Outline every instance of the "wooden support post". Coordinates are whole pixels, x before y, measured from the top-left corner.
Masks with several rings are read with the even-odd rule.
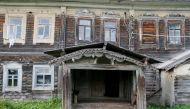
[[[161,83],[162,91],[161,100],[161,104],[164,106],[173,106],[175,104],[174,89],[174,79],[173,72],[171,72],[161,71]]]
[[[141,68],[136,71],[137,85],[137,109],[146,109],[146,95],[145,84],[145,80],[143,71]]]
[[[62,96],[63,88],[63,67],[64,66],[60,65],[58,71],[58,96],[61,97]]]

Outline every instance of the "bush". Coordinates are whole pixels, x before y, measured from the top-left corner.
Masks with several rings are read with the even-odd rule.
[[[61,100],[58,98],[50,98],[52,99],[44,100],[35,100],[21,101],[5,100],[0,100],[0,109],[61,109]]]

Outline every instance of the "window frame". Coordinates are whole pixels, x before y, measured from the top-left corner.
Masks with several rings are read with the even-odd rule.
[[[22,64],[14,63],[10,63],[3,65],[3,92],[10,91],[14,91],[21,92],[22,88],[22,72],[23,74],[22,68]],[[10,69],[17,69],[18,71],[18,76],[17,81],[18,79],[17,83],[19,85],[14,87],[14,86],[9,87],[8,84],[8,70]]]
[[[19,39],[17,37],[14,41],[14,43],[20,43],[24,45],[25,44],[26,30],[26,21],[27,17],[26,19],[26,14],[6,14],[5,17],[5,22],[3,28],[3,37],[4,41],[3,39],[3,44],[8,44],[9,42],[8,34],[7,34],[9,23],[10,18],[16,17],[14,18],[18,17],[21,17],[21,23],[22,21],[21,28],[21,35]]]
[[[92,29],[93,22],[92,19],[88,19],[78,18],[78,20],[77,31],[78,29],[77,34],[78,38],[77,36],[79,42],[80,41],[87,41],[91,42],[92,40],[93,29],[92,31],[93,27]],[[84,34],[83,38],[84,36],[84,40],[80,40],[80,38],[79,34],[80,36],[79,31],[80,26],[84,27]],[[86,39],[87,39],[85,36],[86,36],[85,31],[86,31],[86,27],[90,27],[90,40],[85,40]],[[86,25],[80,25],[80,20],[83,20],[90,21],[90,26]]]
[[[119,25],[118,27],[118,21],[114,20],[104,20],[103,23],[104,37],[104,41],[107,42],[112,42],[117,43],[118,41],[118,29]],[[114,21],[115,25],[115,29],[114,27],[115,31],[115,41],[110,40],[108,41],[105,40],[106,36],[105,38],[105,33],[106,27],[105,26],[105,22],[109,22],[113,23]],[[111,37],[111,33],[109,36],[109,39],[113,39]],[[113,29],[113,28],[112,27],[112,29]],[[110,31],[109,30],[109,32],[110,32]]]
[[[138,29],[139,33],[139,38],[140,46],[139,44],[140,48],[148,48],[153,47],[158,49],[160,45],[159,44],[159,37],[160,39],[159,34],[159,25],[160,17],[156,16],[142,16],[138,19],[139,25],[138,24],[139,31]],[[147,20],[148,22],[151,21],[154,23],[155,31],[156,40],[155,43],[143,43],[143,23],[146,22]]]
[[[181,23],[177,22],[176,23],[170,23],[169,21],[167,25],[167,33],[168,35],[167,35],[167,42],[168,42],[168,44],[172,44],[172,45],[181,45],[182,43],[181,35],[182,35],[182,26]],[[172,43],[170,41],[171,36],[169,36],[170,34],[169,32],[170,32],[170,30],[173,30],[174,31],[174,34],[175,34],[175,31],[180,31],[180,36],[176,37],[179,38],[179,42],[178,43]],[[179,29],[171,29],[169,28],[169,25],[178,25],[180,27]],[[174,36],[175,36],[175,35]]]
[[[32,90],[54,90],[54,66],[53,65],[49,66],[51,65],[33,65],[33,70],[32,85]],[[43,87],[37,87],[36,85],[37,75],[35,71],[37,67],[38,69],[39,67],[44,68],[48,68],[49,69],[49,73],[47,73],[47,75],[51,75],[51,82],[50,86],[46,87],[42,86]],[[43,78],[45,74],[40,74],[43,75]]]
[[[54,40],[55,34],[54,35],[55,31],[55,14],[35,14],[34,17],[34,28],[33,43],[34,45],[38,43],[50,43],[52,45],[54,44]],[[40,27],[39,24],[39,19],[42,19],[40,18],[44,19],[43,18],[48,19],[49,19],[49,37],[47,38],[38,38],[38,28]]]

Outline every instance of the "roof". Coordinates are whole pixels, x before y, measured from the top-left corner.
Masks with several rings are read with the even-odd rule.
[[[69,48],[55,50],[43,52],[46,54],[52,55],[52,56],[56,57],[60,57],[64,55],[69,54],[76,51],[84,49],[97,48],[104,48],[106,50],[118,53],[129,57],[138,61],[143,62],[144,62],[146,58],[150,64],[159,63],[160,63],[160,61],[146,55],[144,55],[137,53],[133,51],[128,50],[124,48],[116,46],[112,44],[108,43],[96,43],[92,44],[84,45],[80,46],[68,47]]]
[[[163,63],[155,65],[157,67],[155,68],[162,69],[167,70],[167,71],[179,65],[184,62],[190,58],[190,50],[188,50],[186,51],[171,59],[167,61],[166,61]]]

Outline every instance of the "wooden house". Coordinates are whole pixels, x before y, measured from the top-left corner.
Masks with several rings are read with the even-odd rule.
[[[45,99],[54,96],[58,96],[63,98],[63,103],[66,109],[76,108],[77,109],[85,107],[91,109],[95,107],[102,109],[107,108],[128,108],[146,109],[146,101],[170,106],[181,103],[190,103],[188,97],[189,95],[188,88],[182,88],[188,86],[188,53],[190,46],[190,4],[189,0],[98,0],[30,0],[26,2],[26,0],[1,0],[0,3],[0,92],[0,98],[5,99]],[[98,101],[105,103],[113,102],[113,104],[99,104]],[[124,102],[122,106],[115,104]]]

